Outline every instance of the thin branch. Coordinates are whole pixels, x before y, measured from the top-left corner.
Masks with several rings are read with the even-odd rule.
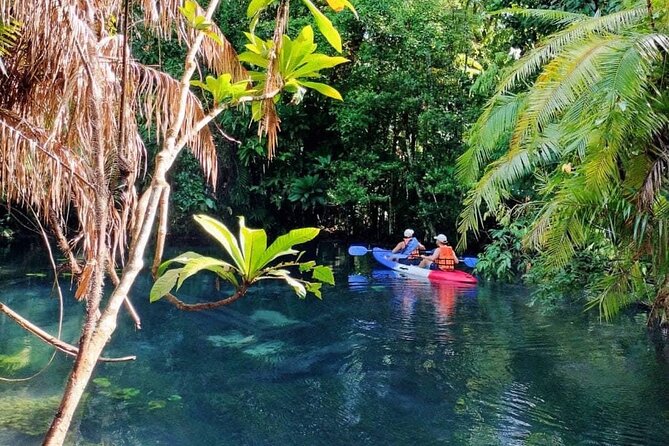
[[[178,309],[184,311],[199,311],[213,309],[227,305],[239,299],[245,295],[250,284],[244,283],[236,290],[234,294],[224,299],[218,301],[193,304],[188,304],[182,301],[172,294],[170,293],[166,294],[163,298],[172,304]]]
[[[223,111],[230,107],[231,104],[221,104],[209,111],[205,117],[195,124],[192,129],[192,133],[182,136],[175,144],[176,151],[184,147],[187,142],[191,137],[202,129],[218,115]],[[244,96],[238,99],[237,103],[242,103],[266,100],[271,99],[282,91],[279,89],[275,89],[260,95],[252,96]]]
[[[137,330],[141,330],[141,319],[135,308],[130,300],[129,296],[126,296],[123,303],[129,315],[133,321]],[[107,264],[108,273],[114,286],[116,286],[121,282],[114,268],[113,263],[110,259]]]
[[[20,315],[9,308],[6,304],[0,303],[0,312],[5,314],[16,322],[21,327],[33,334],[46,343],[54,347],[65,354],[76,357],[79,352],[78,348],[59,339],[49,334]],[[136,360],[136,355],[117,358],[111,358],[101,357],[97,360],[104,362],[122,362]]]

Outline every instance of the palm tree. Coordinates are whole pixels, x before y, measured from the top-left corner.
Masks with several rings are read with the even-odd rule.
[[[667,184],[669,164],[669,99],[665,83],[669,74],[665,65],[669,48],[669,17],[666,7],[654,9],[650,2],[603,16],[589,16],[558,11],[512,9],[500,11],[547,20],[563,28],[547,37],[508,70],[471,132],[470,148],[458,161],[458,175],[463,182],[472,185],[459,220],[462,247],[469,231],[477,233],[486,212],[495,216],[513,195],[515,185],[522,179],[535,175],[533,193],[536,198],[521,208],[533,212],[534,220],[525,239],[526,245],[539,251],[545,263],[554,268],[565,266],[577,250],[585,249],[593,238],[603,235],[617,248],[616,262],[611,265],[609,276],[597,282],[593,288],[597,293],[590,304],[599,307],[605,317],[610,317],[626,304],[645,299],[649,286],[655,290],[654,295],[648,299],[652,306],[650,321],[666,322],[669,314],[669,259],[667,251]]]

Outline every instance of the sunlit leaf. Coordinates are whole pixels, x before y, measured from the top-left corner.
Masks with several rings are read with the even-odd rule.
[[[334,280],[333,270],[329,267],[320,265],[313,268],[313,278],[320,281],[330,285],[334,285],[335,281]]]
[[[251,0],[248,6],[247,11],[247,18],[255,17],[260,11],[268,6],[276,0]]]
[[[245,267],[244,259],[241,250],[235,237],[225,225],[213,218],[205,215],[200,214],[194,217],[197,222],[213,237],[216,239],[230,256],[239,271],[244,271]]]
[[[343,100],[341,94],[334,88],[322,83],[311,82],[305,81],[300,81],[300,84],[308,88],[313,89],[326,96],[339,100]]]
[[[341,38],[339,33],[328,18],[309,0],[302,0],[303,2],[308,8],[314,17],[319,30],[334,49],[341,53],[342,51],[342,47]]]
[[[150,302],[154,302],[159,300],[167,294],[173,289],[176,284],[180,270],[181,269],[172,269],[163,273],[155,282],[151,289],[150,294]]]

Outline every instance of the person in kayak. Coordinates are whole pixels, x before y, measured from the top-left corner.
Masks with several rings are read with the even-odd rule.
[[[418,266],[422,268],[439,269],[443,271],[453,271],[455,264],[459,263],[459,260],[451,246],[448,243],[447,238],[444,234],[440,234],[435,237],[437,247],[431,255],[421,255],[422,259]]]
[[[398,243],[392,250],[392,254],[399,254],[406,257],[399,259],[400,263],[413,264],[418,264],[421,257],[420,250],[425,250],[425,246],[420,243],[416,237],[414,237],[414,231],[411,229],[405,229],[403,240]]]

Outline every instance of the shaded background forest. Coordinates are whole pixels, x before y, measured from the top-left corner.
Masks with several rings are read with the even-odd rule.
[[[551,31],[526,20],[484,18],[484,10],[505,7],[508,2],[408,1],[394,0],[383,2],[364,0],[354,2],[360,18],[345,14],[331,16],[345,43],[344,54],[351,62],[330,71],[325,82],[337,88],[345,98],[342,103],[308,92],[298,106],[281,107],[281,132],[276,157],[268,160],[266,147],[249,124],[251,116],[232,111],[218,121],[221,179],[217,190],[208,190],[191,155],[184,152],[173,175],[172,234],[184,236],[194,231],[191,214],[205,211],[231,221],[238,215],[245,215],[249,224],[261,226],[274,233],[295,226],[316,225],[338,239],[380,241],[394,239],[404,227],[414,227],[423,238],[442,231],[453,239],[464,190],[455,179],[455,160],[464,150],[464,136],[494,88],[500,69],[514,61],[512,47],[522,51],[535,41],[540,32]],[[162,42],[138,35],[135,52],[144,63],[155,64],[177,76],[181,69],[180,50],[175,42]],[[238,49],[246,42],[237,24],[244,19],[246,2],[230,1],[221,8],[216,21]],[[305,7],[304,18],[290,21],[290,33],[294,33],[310,20]],[[590,10],[598,5],[578,3],[568,7]]]
[[[213,191],[202,178],[199,165],[190,153],[183,152],[172,175],[171,237],[187,239],[198,233],[191,215],[204,212],[233,223],[238,215],[245,215],[249,225],[263,227],[274,234],[296,226],[320,226],[331,238],[371,242],[394,241],[405,227],[413,227],[424,240],[441,231],[457,241],[456,223],[468,185],[457,184],[455,162],[464,151],[467,131],[476,120],[499,80],[501,71],[553,29],[543,22],[503,15],[491,17],[485,13],[513,5],[511,1],[356,0],[357,18],[351,14],[329,14],[345,43],[343,55],[351,61],[329,71],[324,82],[337,88],[345,99],[341,103],[308,91],[297,106],[280,106],[281,131],[275,158],[268,159],[265,141],[259,139],[251,122],[250,111],[231,110],[215,123],[219,152],[219,185]],[[176,77],[181,74],[183,49],[176,40],[162,41],[139,29],[135,29],[133,54],[144,64],[154,65]],[[246,20],[247,1],[233,0],[222,3],[215,21],[239,52],[247,41],[239,24]],[[605,12],[620,7],[618,2],[573,1],[530,1],[521,6],[532,8],[552,8],[591,14],[598,10]],[[13,209],[18,224],[6,212],[0,222],[3,236],[19,235],[26,230],[21,224],[20,210]],[[305,6],[302,16],[289,22],[289,35],[311,21]],[[470,244],[470,250],[478,252],[491,235],[483,231],[482,238]],[[149,164],[158,146],[148,133]],[[319,48],[328,47],[321,35]],[[259,35],[271,30],[258,29]]]

